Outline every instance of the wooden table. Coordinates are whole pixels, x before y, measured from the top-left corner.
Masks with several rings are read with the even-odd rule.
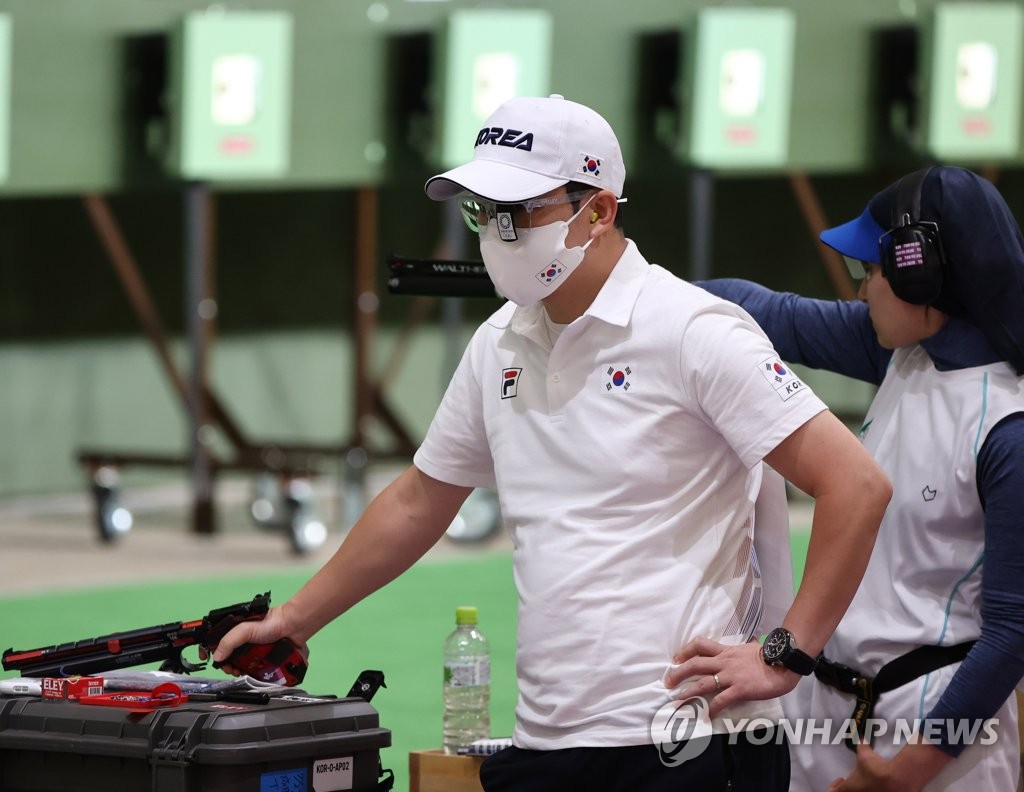
[[[451,755],[439,750],[410,751],[409,760],[410,792],[482,792],[479,776],[480,767],[486,757]]]

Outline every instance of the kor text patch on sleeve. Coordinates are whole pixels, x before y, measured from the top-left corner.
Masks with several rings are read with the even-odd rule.
[[[787,400],[797,393],[807,388],[793,371],[786,366],[776,357],[772,357],[760,362],[759,368],[763,376],[772,386],[783,401]]]

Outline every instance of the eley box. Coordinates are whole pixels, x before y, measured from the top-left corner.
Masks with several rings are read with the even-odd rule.
[[[787,163],[790,117],[795,17],[791,10],[779,8],[717,7],[699,10],[687,37],[682,79],[686,100],[683,104],[683,133],[677,143],[677,154],[686,162],[709,169],[780,167]]]
[[[550,67],[552,40],[552,22],[548,12],[525,9],[468,9],[449,13],[435,47],[435,127],[433,159],[438,166],[445,169],[464,163],[471,155],[473,142],[487,117],[505,101],[518,96],[544,96],[550,93]]]
[[[924,104],[923,148],[938,159],[968,161],[1017,158],[1020,146],[1022,36],[1024,32],[1024,8],[1018,3],[978,3],[937,4],[923,32],[922,56],[919,71],[922,76]]]
[[[289,145],[292,57],[292,19],[287,13],[274,11],[235,11],[211,10],[187,14],[171,36],[168,67],[169,143],[165,163],[171,172],[186,179],[199,180],[276,177],[286,173],[289,163]]]

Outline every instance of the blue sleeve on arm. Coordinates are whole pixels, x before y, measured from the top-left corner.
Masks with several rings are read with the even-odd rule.
[[[927,717],[941,722],[966,720],[964,733],[970,733],[970,726],[993,716],[1012,693],[1024,673],[1024,528],[1019,515],[1024,514],[1024,413],[1015,413],[1002,421],[990,432],[978,456],[977,476],[979,492],[985,511],[985,541],[981,597],[982,627],[980,637]],[[967,745],[946,732],[937,746],[951,756],[958,756]],[[1015,734],[1003,734],[1002,739],[1017,739]]]
[[[805,298],[791,293],[775,292],[753,282],[737,279],[717,279],[695,283],[715,295],[742,306],[762,328],[781,357],[786,361],[831,371],[875,384],[882,382],[892,351],[882,349],[878,344],[868,313],[867,305],[858,301],[828,301]]]

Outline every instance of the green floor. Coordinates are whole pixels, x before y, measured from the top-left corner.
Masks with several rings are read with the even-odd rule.
[[[420,564],[320,632],[311,643],[311,665],[304,686],[310,693],[344,694],[362,669],[381,669],[385,674],[388,686],[373,699],[383,726],[392,730],[393,746],[383,752],[382,762],[396,773],[396,790],[408,790],[408,752],[441,745],[441,644],[452,627],[456,605],[475,604],[480,610],[481,628],[492,644],[492,735],[511,735],[516,690],[513,665],[516,597],[512,580],[510,558],[504,554],[488,554],[465,560]],[[201,616],[211,609],[247,599],[270,588],[273,602],[282,602],[304,583],[307,574],[212,579],[200,582],[124,587],[0,599],[0,648],[25,649]],[[807,542],[798,534],[793,544],[798,579]]]

